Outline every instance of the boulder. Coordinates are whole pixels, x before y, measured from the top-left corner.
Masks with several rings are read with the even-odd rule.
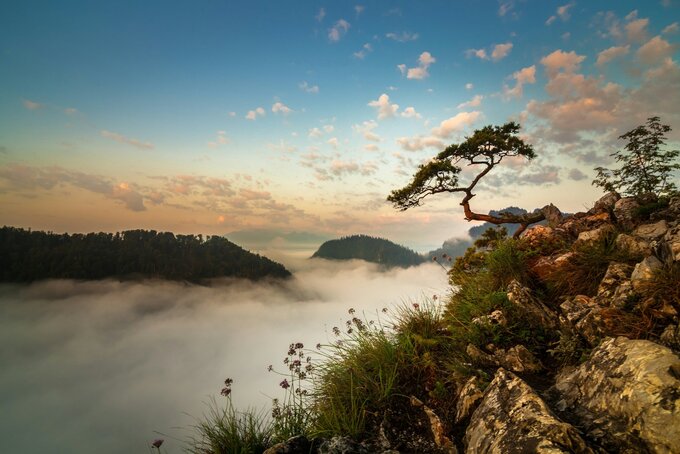
[[[465,351],[474,363],[481,366],[494,367],[503,367],[514,372],[525,373],[536,373],[542,371],[543,367],[539,360],[523,345],[517,345],[507,349],[496,348],[491,345],[486,347],[494,351],[488,354],[472,344],[468,344]]]
[[[669,264],[680,261],[680,224],[678,224],[669,229],[664,236],[661,246],[661,255],[666,263]]]
[[[505,316],[501,310],[494,310],[491,314],[479,317],[474,318],[471,322],[475,324],[482,325],[494,325],[507,326],[507,320]]]
[[[542,214],[544,215],[547,222],[550,227],[554,227],[558,225],[563,219],[563,215],[559,209],[552,204],[544,206],[541,210]]]
[[[598,288],[596,298],[597,303],[602,306],[609,306],[622,307],[625,303],[626,299],[633,293],[632,285],[629,279],[633,270],[633,267],[625,263],[611,262]]]
[[[592,346],[597,345],[599,342],[607,333],[606,327],[602,318],[602,308],[596,303],[594,299],[583,295],[578,296],[567,299],[559,306],[566,319],[571,325],[576,332]]]
[[[607,224],[595,229],[581,232],[578,236],[576,243],[578,244],[591,243],[599,241],[606,237],[613,229],[612,225]]]
[[[575,428],[557,418],[539,396],[526,383],[510,372],[500,368],[485,393],[482,401],[473,414],[466,431],[464,441],[467,453],[481,454],[486,453],[508,454],[521,453],[592,453]]]
[[[594,214],[607,213],[613,210],[616,203],[620,198],[619,194],[615,192],[609,192],[599,199],[594,205],[588,212],[590,214]]]
[[[636,222],[636,212],[641,207],[634,197],[626,197],[616,201],[614,208],[614,213],[617,223],[625,229],[634,229]]]
[[[662,268],[663,264],[660,260],[653,256],[648,256],[636,265],[631,275],[631,281],[633,288],[638,288],[640,284],[653,278],[655,271]]]
[[[638,237],[648,241],[658,240],[665,235],[669,228],[668,224],[665,220],[661,220],[657,222],[652,224],[647,224],[641,225],[636,228],[633,233],[637,237]]]
[[[301,434],[297,436],[293,437],[284,442],[278,443],[265,450],[262,454],[295,454],[304,452],[306,453],[315,451],[313,444],[314,443]]]
[[[583,295],[579,295],[574,297],[566,299],[560,306],[561,311],[568,321],[573,325],[577,324],[582,319],[592,310],[599,307],[592,298]]]
[[[659,343],[675,351],[676,353],[680,351],[680,324],[671,324],[666,326],[659,339]]]
[[[507,292],[508,300],[526,316],[529,321],[548,329],[556,328],[559,324],[558,315],[539,300],[532,296],[530,289],[521,285],[518,281],[514,280],[508,285]]]
[[[589,359],[579,367],[559,374],[552,392],[558,397],[556,407],[585,430],[588,438],[595,440],[604,448],[611,452],[626,453],[680,453],[680,373],[680,359],[669,348],[644,340],[633,340],[623,337],[607,339],[593,351]]]
[[[478,377],[474,376],[469,378],[458,392],[454,422],[457,425],[465,421],[470,417],[483,395],[479,385]]]
[[[456,454],[458,453],[457,449],[451,440],[446,436],[444,427],[439,417],[434,412],[434,411],[427,406],[422,401],[411,395],[410,400],[412,407],[421,408],[429,421],[430,431],[435,445],[441,453],[452,454]]]
[[[539,279],[544,280],[550,276],[560,272],[574,255],[572,251],[567,253],[550,256],[541,256],[531,266],[531,270]]]
[[[534,225],[523,232],[521,237],[523,241],[529,245],[529,247],[536,248],[543,245],[548,244],[554,241],[555,237],[554,229],[551,227],[542,225]]]
[[[632,254],[641,256],[650,255],[652,252],[652,248],[650,242],[644,239],[630,235],[626,234],[619,234],[616,239],[616,244],[617,248],[627,251]]]
[[[567,234],[573,238],[577,237],[581,232],[595,229],[604,225],[611,225],[611,218],[608,212],[594,214],[578,213],[566,219],[556,230],[564,231]]]

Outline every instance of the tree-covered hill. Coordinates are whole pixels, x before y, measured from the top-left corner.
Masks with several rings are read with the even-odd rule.
[[[407,267],[421,264],[425,261],[424,257],[414,251],[385,239],[381,238],[377,238],[365,235],[354,235],[328,241],[322,244],[312,257],[339,260],[359,259],[383,265],[389,267]]]
[[[176,235],[172,233],[141,230],[132,230],[119,233],[59,234],[4,226],[0,231],[0,280],[6,282],[26,282],[51,278],[81,279],[124,278],[134,277],[197,281],[203,279],[222,277],[233,277],[253,279],[268,277],[282,278],[289,277],[290,273],[283,265],[245,250],[222,237],[214,236],[203,239],[202,235]]]

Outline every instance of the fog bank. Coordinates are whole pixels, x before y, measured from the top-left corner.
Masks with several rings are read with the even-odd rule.
[[[374,265],[358,261],[334,263],[316,259],[287,261],[286,266],[295,271],[295,278],[287,282],[216,281],[210,288],[163,281],[130,282],[98,281],[94,282],[48,281],[26,286],[0,285],[0,452],[45,453],[96,453],[148,452],[148,444],[154,437],[166,438],[165,453],[181,452],[181,443],[171,437],[184,437],[195,416],[201,415],[210,396],[218,396],[224,377],[234,378],[233,399],[238,407],[268,407],[271,397],[281,397],[277,376],[266,372],[267,364],[280,365],[289,343],[301,341],[308,347],[329,339],[332,326],[343,324],[349,307],[370,315],[406,300],[447,292],[445,271],[435,264],[380,272]]]

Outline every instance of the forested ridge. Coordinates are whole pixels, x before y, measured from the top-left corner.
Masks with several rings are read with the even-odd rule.
[[[255,279],[266,277],[286,278],[291,273],[282,265],[262,256],[249,252],[220,236],[180,235],[152,230],[130,230],[117,233],[59,234],[4,226],[0,230],[0,280],[7,282],[27,282],[51,278],[80,279],[100,279],[109,277],[126,278],[157,278],[194,281],[219,277],[233,277]]]
[[[324,242],[312,256],[314,258],[322,258],[339,260],[358,259],[381,264],[389,267],[394,266],[398,266],[405,267],[417,265],[424,262],[425,258],[414,251],[385,239],[373,237],[366,235],[354,235]]]

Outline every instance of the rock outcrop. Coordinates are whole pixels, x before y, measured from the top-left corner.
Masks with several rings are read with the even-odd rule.
[[[554,390],[558,397],[556,406],[560,412],[567,414],[586,431],[586,436],[612,452],[631,453],[680,453],[680,358],[667,348],[646,340],[631,340],[624,337],[607,339],[594,350],[589,360],[575,370],[563,372],[557,378]]]
[[[473,414],[465,435],[466,453],[482,454],[487,453],[507,454],[518,453],[593,453],[574,427],[556,417],[546,404],[531,387],[512,373],[499,369],[485,393],[482,401]]]

